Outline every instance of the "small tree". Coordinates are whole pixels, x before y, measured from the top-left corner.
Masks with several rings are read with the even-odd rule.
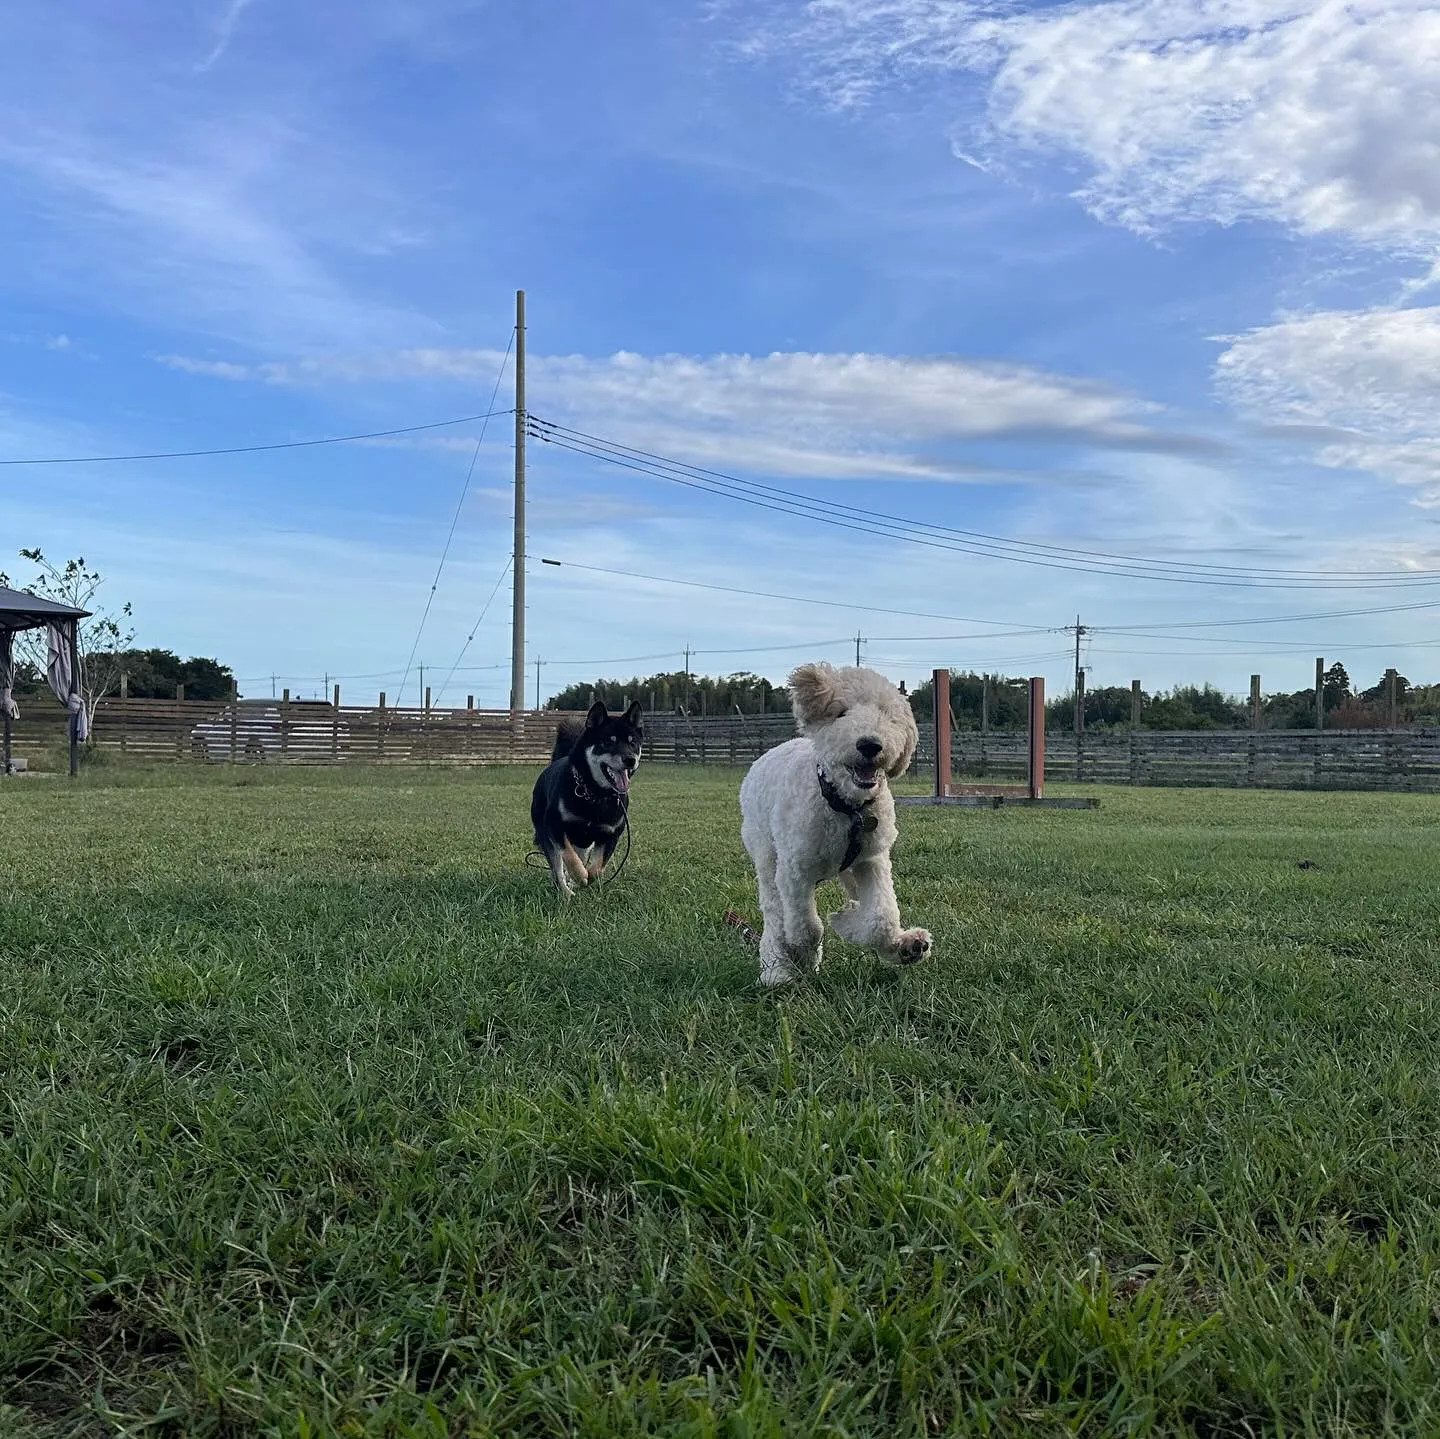
[[[98,701],[118,685],[121,670],[120,652],[133,641],[132,606],[127,602],[114,612],[99,608],[94,600],[104,582],[102,575],[88,566],[83,558],[72,559],[59,566],[47,559],[39,548],[20,550],[20,556],[35,565],[39,573],[25,589],[28,593],[92,613],[77,626],[77,646],[80,664],[79,688],[92,728]],[[23,632],[17,638],[18,658],[35,666],[43,674],[48,666],[48,643],[44,630]],[[0,585],[11,586],[12,580],[0,571]]]
[[[1351,682],[1343,663],[1335,662],[1323,676],[1323,693],[1326,710],[1338,707],[1350,698],[1352,691]]]

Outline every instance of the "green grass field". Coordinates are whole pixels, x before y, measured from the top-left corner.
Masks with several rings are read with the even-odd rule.
[[[634,855],[618,884],[560,909],[543,874],[526,868],[528,773],[118,772],[7,785],[0,799],[0,1435],[457,1435],[1412,1434],[1440,1432],[1440,801],[1403,796],[1105,790],[1099,812],[903,811],[896,870],[904,915],[935,931],[936,961],[896,974],[830,937],[820,979],[778,997],[757,990],[753,955],[718,921],[727,902],[754,913],[734,802],[739,775],[646,768],[636,782]]]

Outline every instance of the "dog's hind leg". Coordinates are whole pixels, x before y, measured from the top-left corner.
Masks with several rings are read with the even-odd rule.
[[[902,929],[888,854],[882,854],[858,862],[848,871],[842,872],[841,883],[853,899],[830,917],[831,926],[842,938],[874,951],[889,965],[908,965],[928,957],[932,948],[932,937],[926,929]]]
[[[852,868],[839,872],[838,881],[848,897],[846,902],[840,909],[827,916],[833,931],[844,939],[849,937],[850,928],[858,919],[860,911],[859,896],[860,890]]]

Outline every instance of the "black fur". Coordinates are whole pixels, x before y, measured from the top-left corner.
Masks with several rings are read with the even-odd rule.
[[[565,874],[563,852],[567,841],[582,859],[594,845],[590,870],[597,875],[609,861],[625,829],[629,780],[638,765],[643,744],[642,709],[636,702],[621,715],[611,716],[603,703],[595,702],[580,729],[563,724],[557,731],[551,762],[538,777],[532,795],[531,811],[535,843],[550,865],[558,885]],[[610,777],[623,769],[622,788]]]

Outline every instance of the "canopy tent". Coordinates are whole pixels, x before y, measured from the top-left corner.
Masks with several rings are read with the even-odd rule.
[[[19,712],[13,697],[15,633],[36,629],[46,629],[48,641],[48,678],[50,687],[69,712],[70,773],[76,774],[78,744],[88,736],[88,716],[82,694],[78,639],[78,624],[89,612],[24,592],[0,586],[0,714],[3,718],[3,761],[0,765],[0,778],[11,774],[12,725]]]

